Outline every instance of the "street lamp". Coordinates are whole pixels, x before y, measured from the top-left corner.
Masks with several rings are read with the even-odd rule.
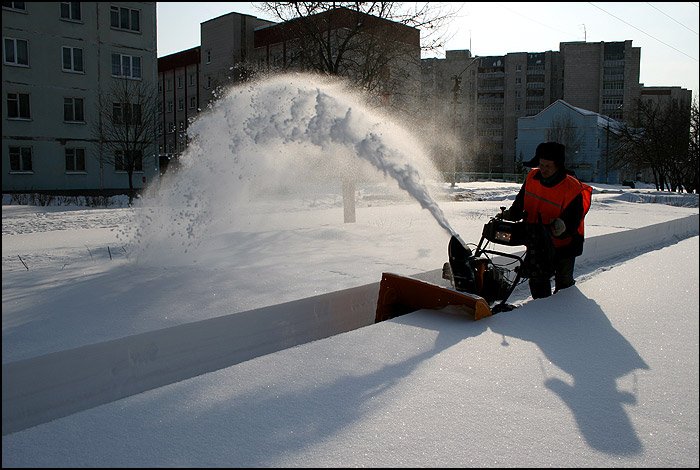
[[[480,57],[473,57],[461,72],[453,76],[454,83],[452,91],[453,91],[452,111],[453,119],[452,125],[453,135],[457,142],[457,103],[460,90],[462,76]],[[456,184],[457,162],[457,149],[454,149],[453,154],[453,172],[451,186],[454,188]]]

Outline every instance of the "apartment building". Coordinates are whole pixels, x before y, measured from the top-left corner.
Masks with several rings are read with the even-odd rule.
[[[206,108],[216,97],[217,93],[229,86],[245,79],[252,68],[253,54],[255,49],[254,38],[255,31],[259,28],[276,23],[248,15],[233,12],[201,23],[201,72],[200,95],[202,99],[202,109]]]
[[[478,58],[472,56],[470,50],[447,50],[445,59],[429,58],[421,60],[420,101],[422,105],[420,115],[423,122],[423,138],[431,149],[434,161],[439,169],[446,174],[453,174],[468,171],[475,148],[474,141],[476,120],[475,115],[476,106],[475,101],[475,62]]]
[[[318,72],[321,65],[326,72],[348,79],[377,99],[377,106],[390,106],[395,111],[405,116],[415,116],[420,90],[421,58],[420,31],[414,27],[346,8],[341,7],[303,18],[257,28],[254,35],[255,61],[258,68],[267,72],[290,70],[312,70]],[[324,35],[323,45],[315,39],[320,35]],[[332,50],[315,53],[326,46]],[[341,62],[334,62],[342,52],[343,58]]]
[[[655,103],[662,107],[670,105],[673,100],[682,105],[690,108],[692,101],[692,91],[676,86],[658,86],[648,87],[642,86],[640,94],[640,98],[647,103]]]
[[[292,69],[304,69],[293,62],[298,53],[299,30],[293,27],[294,20],[284,23],[276,23],[249,15],[232,12],[201,23],[201,46],[158,58],[158,80],[161,114],[158,127],[159,157],[162,174],[185,149],[187,142],[187,129],[190,121],[200,112],[206,109],[226,88],[242,81],[259,72],[276,72]],[[390,103],[407,107],[409,102],[415,106],[419,85],[417,78],[420,71],[420,34],[419,30],[361,13],[365,19],[373,18],[377,23],[368,23],[371,27],[392,33],[384,35],[392,44],[395,59],[381,77],[394,79],[390,86],[385,83],[386,91],[382,105]],[[341,29],[348,26],[353,19],[347,9],[339,9],[337,28]],[[316,16],[324,22],[332,13],[325,12]]]
[[[56,192],[61,193],[122,192],[130,186],[120,155],[105,155],[105,147],[98,137],[103,119],[98,111],[99,97],[108,95],[117,82],[129,80],[156,87],[156,2],[2,2],[3,53],[2,76],[4,105],[2,116],[2,188],[8,192]],[[140,188],[157,175],[156,146],[145,150],[139,157],[134,176],[134,187]],[[115,112],[122,109],[123,103],[115,103]]]
[[[579,42],[560,43],[560,51],[530,52],[514,52],[499,56],[472,57],[470,52],[455,55],[448,51],[445,59],[422,59],[424,92],[423,98],[427,103],[440,102],[443,109],[451,99],[454,107],[448,113],[458,123],[452,127],[460,131],[456,170],[492,173],[511,173],[519,171],[519,160],[516,154],[518,119],[536,115],[556,101],[561,99],[573,106],[620,120],[628,119],[634,111],[634,105],[642,90],[639,80],[641,50],[628,41],[595,43]],[[458,77],[453,70],[463,69]]]
[[[159,167],[161,175],[166,172],[170,164],[177,165],[176,156],[183,152],[187,144],[187,136],[186,132],[189,122],[198,114],[200,107],[201,47],[198,46],[187,50],[162,57],[158,59],[158,88],[160,113],[157,126],[159,162]]]
[[[201,111],[206,109],[227,87],[245,79],[251,68],[250,62],[254,49],[254,32],[256,28],[276,23],[249,15],[232,12],[200,23],[201,45],[193,48],[158,58],[158,89],[161,113],[158,124],[158,149],[161,174],[165,173],[169,166],[177,165],[177,159],[187,146],[187,131],[189,124]]]
[[[571,105],[609,116],[614,119],[629,120],[635,108],[635,102],[640,97],[641,85],[639,81],[640,71],[641,48],[632,46],[631,40],[616,42],[566,42],[560,43],[563,65],[563,99]]]
[[[511,53],[501,56],[472,57],[470,50],[447,51],[445,59],[422,59],[422,99],[426,110],[430,110],[428,116],[436,131],[443,135],[453,133],[454,166],[441,164],[442,170],[460,172],[511,173],[515,171],[515,140],[517,136],[517,118],[534,115],[562,96],[561,61],[559,52],[551,51],[536,53]]]

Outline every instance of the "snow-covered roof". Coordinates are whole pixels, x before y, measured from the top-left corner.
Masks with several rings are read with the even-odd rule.
[[[547,112],[552,108],[556,106],[564,106],[584,116],[597,116],[597,124],[599,128],[610,128],[611,131],[617,131],[622,127],[622,123],[608,116],[586,109],[574,106],[563,100],[559,99],[554,102],[535,115],[526,117],[520,119],[534,119]]]

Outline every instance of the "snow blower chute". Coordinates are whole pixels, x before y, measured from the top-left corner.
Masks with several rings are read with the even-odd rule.
[[[448,247],[449,262],[444,264],[442,278],[450,281],[450,285],[440,285],[413,278],[390,273],[383,273],[379,293],[375,323],[389,319],[421,309],[439,309],[449,306],[455,306],[479,320],[501,311],[507,311],[514,308],[506,302],[519,282],[529,277],[527,271],[544,268],[533,265],[531,253],[537,250],[552,251],[544,225],[508,221],[494,216],[484,226],[480,241],[473,251],[456,236],[451,237]],[[488,249],[490,243],[507,246],[525,246],[526,250],[520,254]],[[538,256],[539,260],[547,257]]]

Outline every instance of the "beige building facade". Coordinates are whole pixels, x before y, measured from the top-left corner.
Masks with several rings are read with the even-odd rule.
[[[95,136],[95,128],[101,124],[97,98],[107,95],[116,81],[131,80],[156,87],[156,2],[2,2],[3,53],[2,76],[3,99],[2,174],[3,192],[76,192],[81,194],[119,192],[129,187],[127,174],[122,168],[107,162],[104,147]],[[145,151],[138,169],[134,176],[134,184],[138,189],[157,176],[156,148]]]

